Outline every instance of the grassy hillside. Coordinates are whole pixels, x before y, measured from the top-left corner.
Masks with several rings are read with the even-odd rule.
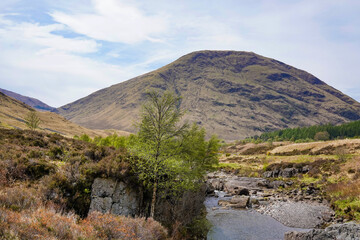
[[[121,135],[127,134],[126,132],[111,130],[91,130],[73,123],[67,120],[63,117],[55,113],[49,112],[36,112],[41,120],[40,129],[45,132],[50,133],[58,133],[67,136],[72,137],[75,135],[79,135],[86,134],[93,137],[98,136],[106,136],[111,134],[115,132]],[[0,128],[7,128],[28,129],[24,120],[29,111],[35,111],[32,108],[24,103],[7,96],[0,92]]]
[[[52,111],[56,110],[56,109],[44,103],[37,99],[21,95],[14,92],[3,89],[0,88],[0,92],[4,93],[6,95],[16,99],[36,109],[40,111]]]
[[[137,218],[130,218],[94,212],[87,215],[91,199],[91,189],[92,183],[96,177],[120,179],[129,183],[131,180],[128,163],[128,157],[125,151],[107,147],[101,147],[82,141],[63,137],[57,134],[5,129],[0,129],[0,239],[7,239],[95,239],[166,239],[167,235],[166,230],[157,222],[151,219]]]
[[[291,127],[306,126],[324,123],[337,124],[359,119],[360,104],[307,72],[295,68],[278,61],[249,52],[223,51],[200,51],[191,53],[182,57],[170,64],[159,69],[129,80],[98,91],[86,97],[57,109],[60,113],[68,119],[88,128],[111,128],[134,131],[133,124],[138,117],[140,106],[144,99],[144,93],[150,89],[173,91],[182,97],[181,107],[188,110],[186,119],[196,122],[205,128],[209,134],[216,134],[226,140],[234,140],[261,134],[268,131]]]

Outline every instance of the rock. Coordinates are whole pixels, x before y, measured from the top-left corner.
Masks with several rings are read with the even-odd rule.
[[[251,197],[250,200],[251,205],[258,204],[259,204],[259,199]]]
[[[305,165],[307,166],[302,167],[301,171],[302,173],[306,173],[310,171],[310,169],[309,165]]]
[[[95,179],[93,184],[92,187],[92,191],[91,195],[103,198],[107,197],[111,197],[113,194],[116,186],[116,182],[110,179],[106,179],[99,178]]]
[[[241,183],[240,181],[236,180],[228,180],[224,185],[224,189],[225,191],[234,195],[249,195],[249,190],[245,187],[240,185]]]
[[[138,194],[135,190],[128,188],[124,182],[118,182],[108,179],[96,178],[92,186],[91,201],[90,208],[89,212],[98,211],[104,213],[108,212],[117,215],[123,215],[127,216],[129,215],[134,216],[138,213],[139,199]]]
[[[292,181],[287,181],[286,184],[287,186],[291,186],[295,183]]]
[[[212,192],[216,190],[218,191],[222,191],[224,187],[224,183],[223,183],[222,179],[216,178],[212,178],[214,179],[208,179],[207,182],[207,192]]]
[[[226,200],[219,200],[218,203],[219,206],[227,206],[231,204],[230,201]]]
[[[285,182],[283,181],[278,180],[276,181],[270,182],[269,186],[272,188],[275,188],[276,189],[280,187],[285,187]]]
[[[118,183],[115,189],[112,200],[113,200],[113,204],[111,209],[111,213],[117,215],[135,215],[138,205],[138,196],[136,192],[126,188],[126,185],[122,182],[118,182]]]
[[[294,176],[299,173],[307,173],[310,169],[308,165],[306,166],[298,168],[292,167],[291,167],[283,169],[280,168],[269,171],[264,172],[262,175],[264,178],[274,178],[279,177],[290,178]]]
[[[265,172],[261,175],[265,178],[269,178],[273,177],[273,171],[267,171]]]
[[[282,177],[286,178],[290,178],[294,176],[296,173],[297,175],[297,169],[293,168],[286,168],[282,170]]]
[[[248,196],[234,196],[230,201],[231,205],[229,206],[236,208],[245,208],[249,205],[249,201],[250,197]]]
[[[295,231],[287,232],[284,237],[285,240],[335,240],[333,239],[340,240],[353,240],[360,239],[360,225],[353,222],[348,222],[350,223],[339,224],[335,224],[328,227],[324,229],[314,229],[308,232],[302,233],[297,232]]]

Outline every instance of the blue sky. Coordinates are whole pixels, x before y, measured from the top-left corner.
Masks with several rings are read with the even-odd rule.
[[[102,88],[124,81],[162,66],[190,52],[204,49],[250,51],[279,60],[313,74],[330,85],[360,101],[360,80],[358,71],[360,63],[360,0],[306,0],[302,1],[292,0],[224,0],[220,1],[202,0],[193,1],[157,0],[148,1],[132,0],[128,1],[116,0],[63,0],[59,1],[47,0],[0,0],[0,87],[39,99],[50,105],[57,107],[76,100]]]

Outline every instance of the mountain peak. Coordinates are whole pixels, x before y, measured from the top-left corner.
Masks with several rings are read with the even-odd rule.
[[[285,64],[279,61],[250,52],[232,51],[214,51],[204,50],[190,53],[163,67],[143,75],[98,91],[86,97],[59,109],[60,113],[70,120],[91,128],[116,128],[129,131],[134,131],[133,123],[138,117],[140,107],[144,99],[144,93],[151,88],[159,91],[170,90],[182,96],[181,107],[189,111],[185,118],[190,121],[196,122],[205,127],[209,134],[216,134],[227,140],[234,140],[272,130],[289,127],[304,126],[323,123],[331,123],[335,124],[360,119],[360,104],[307,72]]]

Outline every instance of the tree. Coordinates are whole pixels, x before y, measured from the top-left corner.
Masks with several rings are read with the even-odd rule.
[[[181,138],[188,128],[188,124],[177,125],[184,113],[179,107],[180,99],[172,94],[167,92],[162,94],[155,92],[147,92],[148,101],[142,106],[141,121],[139,124],[138,141],[134,149],[139,158],[135,164],[140,179],[148,186],[152,186],[152,196],[150,212],[150,217],[154,217],[158,186],[167,181],[161,181],[176,175],[179,166],[176,160],[181,143],[175,139]]]
[[[199,127],[195,124],[190,128],[187,123],[180,124],[180,120],[184,113],[179,107],[181,98],[174,95],[168,92],[162,94],[155,92],[149,92],[147,101],[142,107],[140,122],[138,124],[138,134],[128,139],[127,144],[132,155],[131,164],[132,170],[143,184],[152,194],[150,210],[150,217],[154,217],[156,201],[161,192],[163,197],[169,197],[175,201],[181,197],[186,190],[194,190],[203,183],[202,179],[206,171],[211,169],[213,165],[218,163],[218,157],[219,141],[217,137],[212,136],[209,141],[205,141],[205,129]]]
[[[325,141],[330,139],[330,134],[326,131],[322,131],[324,132],[317,132],[314,137],[314,140]]]
[[[27,126],[32,130],[34,130],[40,126],[38,125],[42,122],[41,121],[36,112],[37,111],[30,111],[27,115],[24,120],[25,120]]]

